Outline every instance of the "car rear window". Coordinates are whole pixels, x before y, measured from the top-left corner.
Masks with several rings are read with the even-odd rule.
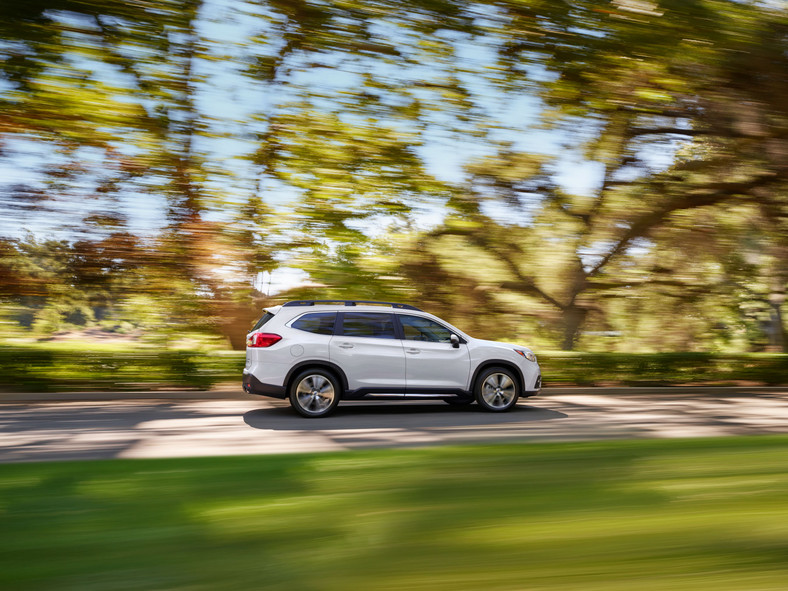
[[[258,330],[260,328],[265,324],[272,318],[274,317],[274,313],[266,312],[263,316],[256,321],[251,330],[252,331]]]
[[[393,339],[397,338],[395,331],[393,318],[392,314],[380,313],[345,312],[343,322],[343,335],[346,336]]]
[[[319,313],[310,313],[300,317],[291,326],[294,328],[311,333],[325,335],[333,335],[336,317],[336,312],[321,312]]]

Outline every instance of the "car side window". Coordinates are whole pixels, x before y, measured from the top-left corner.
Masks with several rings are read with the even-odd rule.
[[[315,334],[326,335],[333,335],[336,317],[336,312],[321,312],[319,313],[312,313],[306,314],[297,319],[291,326],[296,329]]]
[[[345,312],[343,323],[343,335],[346,336],[376,338],[393,339],[397,338],[392,314],[380,313]]]
[[[403,329],[405,340],[435,342],[449,343],[452,332],[447,328],[438,323],[426,318],[408,315],[398,315]]]

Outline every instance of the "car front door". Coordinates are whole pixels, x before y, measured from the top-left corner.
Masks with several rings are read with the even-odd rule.
[[[406,385],[405,368],[405,356],[402,343],[396,332],[393,314],[373,312],[341,312],[339,315],[336,336],[332,337],[329,347],[329,354],[332,362],[340,366],[347,376],[349,389],[353,391],[362,390],[371,392],[404,394]]]
[[[405,356],[407,387],[408,394],[428,394],[434,392],[453,390],[465,390],[468,384],[470,369],[470,357],[467,345],[461,339],[459,346],[455,348],[451,341],[452,331],[438,322],[419,316],[404,314],[396,314],[402,330]]]

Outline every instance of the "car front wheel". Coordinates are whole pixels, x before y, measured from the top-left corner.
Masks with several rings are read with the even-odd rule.
[[[519,397],[519,387],[516,379],[511,370],[501,367],[493,367],[485,370],[480,374],[476,382],[475,393],[476,400],[481,407],[492,412],[502,412],[507,411],[514,407]]]
[[[340,393],[336,378],[329,372],[319,369],[312,369],[300,373],[291,383],[289,398],[291,406],[300,414],[305,417],[312,418],[324,417],[333,412],[339,402]]]

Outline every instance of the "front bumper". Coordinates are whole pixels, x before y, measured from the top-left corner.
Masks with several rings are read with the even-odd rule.
[[[531,397],[537,395],[541,391],[542,385],[542,377],[540,372],[534,384],[534,389],[529,391],[525,391],[521,397]]]

